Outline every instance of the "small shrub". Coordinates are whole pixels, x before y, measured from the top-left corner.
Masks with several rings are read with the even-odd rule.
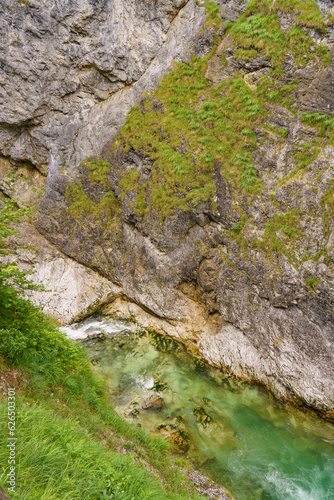
[[[0,329],[0,353],[11,360],[18,357],[22,354],[24,350],[27,346],[26,344],[25,337],[19,330],[12,328],[6,329]]]

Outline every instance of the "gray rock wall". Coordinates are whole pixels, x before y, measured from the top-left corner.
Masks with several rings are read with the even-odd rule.
[[[90,155],[99,154],[104,143],[117,135],[127,113],[136,102],[144,89],[155,86],[162,75],[170,69],[172,61],[190,57],[193,47],[193,39],[202,27],[205,17],[203,8],[197,6],[194,0],[147,0],[140,2],[133,0],[80,0],[60,1],[32,0],[27,4],[12,0],[0,2],[0,151],[14,162],[29,162],[46,176],[48,170],[65,168],[74,169],[80,161]]]

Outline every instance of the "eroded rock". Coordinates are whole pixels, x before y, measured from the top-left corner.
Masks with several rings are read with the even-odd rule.
[[[7,257],[11,259],[15,259],[20,269],[35,271],[31,278],[37,285],[44,285],[47,291],[35,291],[29,292],[32,301],[37,305],[41,305],[44,313],[56,319],[59,324],[64,325],[77,321],[94,312],[100,307],[120,294],[120,289],[110,281],[95,272],[63,254],[48,242],[32,225],[26,223],[20,225],[20,233],[12,238],[11,247],[15,253]]]

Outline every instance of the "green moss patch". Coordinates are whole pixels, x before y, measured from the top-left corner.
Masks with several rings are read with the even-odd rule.
[[[115,216],[120,213],[120,204],[111,191],[105,194],[99,203],[95,203],[89,196],[87,196],[82,187],[78,183],[67,184],[66,195],[66,199],[73,201],[66,211],[75,218],[78,222],[82,222],[88,219],[99,219],[103,218],[107,219],[110,224]]]
[[[93,183],[99,182],[107,189],[109,189],[109,185],[107,177],[110,171],[110,167],[109,163],[100,158],[95,160],[88,158],[83,162],[82,166],[86,168],[89,172],[89,180]]]
[[[325,192],[322,198],[320,203],[324,210],[323,218],[324,224],[324,228],[326,233],[329,233],[333,227],[334,221],[334,177],[331,181],[332,187]]]
[[[311,1],[303,2],[296,0],[283,0],[275,2],[268,0],[252,0],[248,5],[245,13],[231,27],[230,33],[235,43],[242,48],[237,51],[237,58],[241,56],[241,50],[247,51],[245,60],[249,60],[250,55],[255,55],[255,51],[263,53],[265,57],[271,64],[275,74],[279,76],[282,72],[282,66],[287,52],[291,52],[297,64],[304,67],[309,60],[316,60],[316,56],[326,65],[329,61],[329,52],[327,47],[322,46],[311,52],[312,41],[308,34],[301,27],[314,28],[320,30],[325,28],[324,21],[315,2]],[[279,19],[277,15],[280,11],[294,15],[295,25],[286,33],[281,29]]]

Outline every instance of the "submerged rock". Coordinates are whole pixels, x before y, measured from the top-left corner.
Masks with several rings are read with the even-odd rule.
[[[190,446],[190,439],[187,432],[177,428],[172,422],[167,424],[163,424],[157,425],[153,428],[153,432],[159,433],[163,437],[167,440],[171,442],[176,448],[182,451],[187,451]]]
[[[175,431],[165,438],[169,441],[176,447],[182,451],[187,451],[189,448],[190,444],[189,439],[187,439],[181,431]]]
[[[137,418],[140,412],[139,407],[139,403],[136,401],[132,401],[124,411],[124,415],[127,417],[130,417]]]
[[[193,413],[196,417],[197,418],[197,422],[205,426],[213,422],[213,418],[206,413],[203,407],[199,406],[197,406],[193,411]]]

